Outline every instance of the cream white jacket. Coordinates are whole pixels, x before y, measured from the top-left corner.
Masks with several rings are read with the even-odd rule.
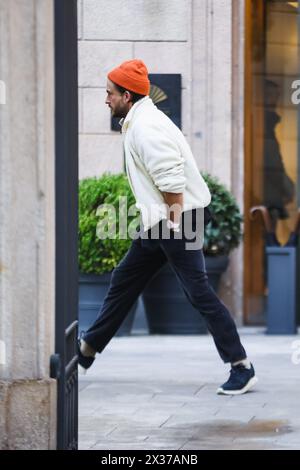
[[[208,187],[200,173],[189,145],[180,129],[161,111],[156,107],[150,97],[147,96],[134,104],[124,119],[121,120],[127,176],[136,201],[136,207],[141,210],[142,220],[145,231],[167,217],[167,209],[162,192],[183,193],[184,211],[200,207],[205,207],[210,203],[211,197]]]

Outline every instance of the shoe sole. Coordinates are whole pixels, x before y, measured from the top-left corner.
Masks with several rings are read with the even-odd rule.
[[[252,377],[242,390],[224,390],[222,388],[218,388],[217,393],[217,394],[230,395],[238,395],[243,394],[250,390],[258,381],[258,378],[256,377]]]

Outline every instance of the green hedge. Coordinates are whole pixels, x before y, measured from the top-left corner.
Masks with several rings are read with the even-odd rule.
[[[119,196],[127,196],[127,208],[134,204],[135,200],[125,174],[112,175],[107,173],[98,178],[87,178],[80,181],[79,186],[79,269],[81,273],[101,274],[112,271],[129,249],[132,241],[130,237],[123,239],[119,239]],[[241,224],[242,218],[234,198],[224,186],[215,178],[207,174],[202,174],[212,194],[211,208],[214,219],[205,227],[205,237],[204,250],[205,254],[215,256],[228,253],[239,244],[241,237]],[[116,210],[116,234],[113,238],[99,239],[97,235],[97,227],[102,217],[97,214],[97,208],[103,204],[111,204]],[[127,225],[137,224],[138,215],[128,216]]]
[[[128,207],[134,204],[135,200],[128,183],[127,177],[123,174],[113,175],[109,174],[105,174],[98,178],[89,178],[81,180],[79,184],[79,270],[83,273],[88,273],[101,274],[112,271],[128,250],[131,243],[131,239],[119,239],[119,196],[127,196]],[[116,236],[113,238],[99,239],[96,234],[97,226],[101,218],[96,212],[100,204],[112,204],[116,210]],[[128,224],[136,219],[136,216],[128,217]]]
[[[234,197],[218,179],[206,173],[201,173],[208,186],[212,196],[210,207],[213,217],[212,221],[206,226],[203,250],[205,254],[210,256],[227,255],[235,248],[238,246],[241,240],[242,236],[241,224],[243,219],[238,206]]]

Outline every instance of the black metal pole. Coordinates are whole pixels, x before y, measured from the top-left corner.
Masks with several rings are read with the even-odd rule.
[[[78,313],[78,277],[77,254],[78,212],[78,100],[77,55],[77,0],[54,0],[55,44],[55,179],[56,189],[55,193],[56,219],[56,273],[55,277],[56,289],[56,331],[55,350],[56,376],[58,383],[57,425],[57,449],[77,449],[78,433],[78,406],[77,361],[76,352]]]

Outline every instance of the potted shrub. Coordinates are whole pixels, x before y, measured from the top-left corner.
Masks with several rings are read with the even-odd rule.
[[[206,226],[203,250],[205,256],[206,266],[210,283],[215,290],[217,291],[222,273],[227,269],[229,262],[229,255],[231,251],[239,245],[242,235],[241,227],[242,217],[239,208],[233,195],[228,190],[217,178],[205,173],[202,174],[206,182],[212,195],[212,200],[210,206],[213,218],[211,222]]]
[[[107,173],[98,178],[94,177],[84,179],[79,182],[79,304],[79,330],[86,330],[96,318],[102,305],[109,286],[111,275],[113,270],[126,253],[131,243],[131,238],[122,239],[119,235],[119,197],[124,195],[127,199],[127,206],[130,207],[135,201],[125,174],[112,175]],[[97,227],[104,215],[99,212],[99,205],[110,204],[115,208],[116,220],[116,234],[113,238],[100,239],[97,235]],[[129,334],[133,323],[136,306],[135,304],[119,329],[117,335]],[[128,216],[127,221],[127,226],[136,218]]]
[[[172,269],[167,263],[153,278],[144,291],[143,298],[150,333],[161,334],[202,334],[207,333],[206,325],[203,318],[187,299]],[[224,185],[215,178],[204,172],[203,176],[210,190],[212,197],[210,208],[213,218],[205,228],[203,250],[205,257],[206,269],[210,285],[217,291],[222,273],[226,270],[229,262],[229,254],[231,250],[238,246],[241,238],[241,227],[242,217],[236,202],[234,198]]]

